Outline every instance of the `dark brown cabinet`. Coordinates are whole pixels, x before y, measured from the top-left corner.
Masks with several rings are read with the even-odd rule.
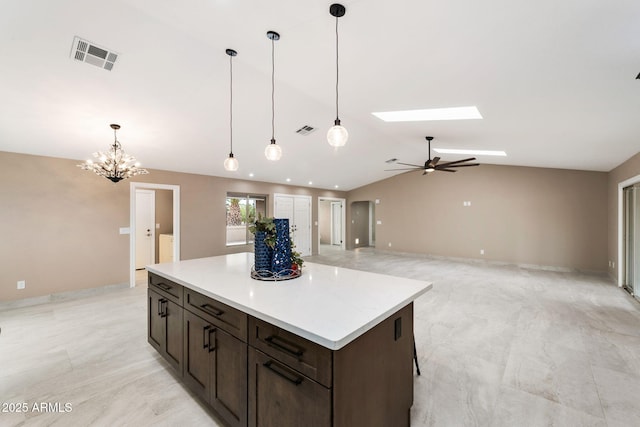
[[[184,367],[183,378],[186,385],[202,399],[206,402],[231,426],[247,426],[247,344],[241,341],[210,322],[185,309],[184,314]]]
[[[148,292],[148,341],[170,364],[178,373],[182,372],[183,347],[182,328],[182,319],[183,309],[177,304],[164,295],[149,287]]]
[[[185,384],[230,427],[409,427],[410,411],[413,401],[413,303],[409,303],[340,349],[332,350],[247,313],[150,272],[148,296],[148,341],[175,368]]]
[[[254,348],[250,348],[249,353],[249,427],[283,427],[287,426],[324,427],[330,427],[332,422],[331,400],[332,394],[330,389],[316,382],[294,370],[286,365]]]

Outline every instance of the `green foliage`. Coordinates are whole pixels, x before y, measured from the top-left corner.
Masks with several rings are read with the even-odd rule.
[[[272,217],[264,217],[260,214],[258,214],[258,218],[249,226],[249,230],[255,237],[255,232],[262,231],[266,232],[265,242],[269,247],[274,248],[276,240],[276,228]]]

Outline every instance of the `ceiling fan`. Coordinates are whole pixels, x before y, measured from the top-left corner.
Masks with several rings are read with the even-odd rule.
[[[404,170],[411,171],[423,171],[423,176],[434,171],[457,172],[452,168],[479,166],[479,163],[466,163],[477,159],[474,157],[441,163],[439,163],[441,157],[435,157],[431,160],[431,155],[430,142],[435,138],[431,136],[427,136],[426,139],[428,143],[429,151],[429,159],[422,165],[417,165],[397,162],[398,165],[411,166],[407,168],[389,169],[385,171],[400,171]]]

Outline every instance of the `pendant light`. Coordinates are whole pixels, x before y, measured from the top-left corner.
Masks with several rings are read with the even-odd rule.
[[[336,118],[334,122],[334,126],[330,128],[327,134],[327,139],[329,144],[334,147],[341,147],[345,145],[348,139],[348,132],[341,124],[338,113],[338,93],[339,71],[339,66],[338,61],[339,57],[338,52],[338,18],[344,16],[346,10],[344,6],[340,4],[332,4],[330,7],[330,14],[336,18]]]
[[[236,171],[239,166],[238,160],[234,157],[233,150],[233,108],[232,110],[233,102],[233,82],[232,59],[237,55],[237,51],[230,49],[226,49],[226,53],[230,58],[230,152],[228,158],[224,162],[224,166],[225,170],[230,171]]]
[[[274,127],[275,110],[274,95],[275,81],[274,77],[275,73],[274,48],[274,42],[279,40],[280,36],[277,32],[271,31],[267,31],[267,37],[272,41],[272,92],[271,96],[272,110],[272,136],[269,144],[265,149],[265,155],[268,160],[276,161],[280,159],[282,155],[282,151],[281,147],[277,144],[274,135]]]
[[[111,147],[106,153],[100,151],[92,154],[98,161],[86,160],[84,163],[77,166],[84,170],[92,171],[98,175],[106,178],[115,183],[128,178],[138,175],[148,174],[148,170],[140,168],[140,163],[132,156],[125,153],[120,143],[117,139],[117,130],[120,129],[120,125],[116,124],[109,125],[114,131],[114,142]]]

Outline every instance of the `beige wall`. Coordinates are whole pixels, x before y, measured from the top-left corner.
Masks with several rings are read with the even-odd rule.
[[[376,205],[375,218],[383,223],[376,226],[376,247],[380,249],[453,257],[474,258],[521,264],[598,271],[607,271],[607,173],[552,169],[487,165],[454,173],[436,173],[426,176],[416,173],[406,173],[348,192],[347,224],[352,224],[351,202],[380,199],[380,204]],[[348,227],[348,248],[353,247],[353,229]],[[464,207],[463,201],[470,201],[472,206]],[[486,252],[480,256],[481,248]]]
[[[129,256],[129,235],[119,235],[119,227],[129,227],[129,183],[125,181],[116,184],[76,167],[79,161],[11,153],[0,152],[0,225],[2,229],[0,240],[0,301],[4,301],[128,282]],[[315,190],[307,188],[163,171],[151,170],[149,175],[135,178],[138,182],[180,185],[181,195],[181,258],[188,259],[252,250],[250,246],[227,248],[225,238],[225,198],[228,191],[270,195],[268,214],[273,212],[273,193],[308,195],[315,200],[320,196],[345,198],[345,192]],[[312,226],[313,253],[317,253],[317,228]],[[17,280],[26,280],[26,290],[16,290]],[[312,221],[318,220],[317,203],[313,202]]]
[[[607,227],[608,235],[608,261],[615,261],[615,266],[608,269],[611,276],[616,281],[618,277],[618,266],[619,262],[618,257],[618,184],[622,182],[640,175],[640,152],[611,171],[608,177],[608,199],[607,203],[608,209],[608,223]]]

